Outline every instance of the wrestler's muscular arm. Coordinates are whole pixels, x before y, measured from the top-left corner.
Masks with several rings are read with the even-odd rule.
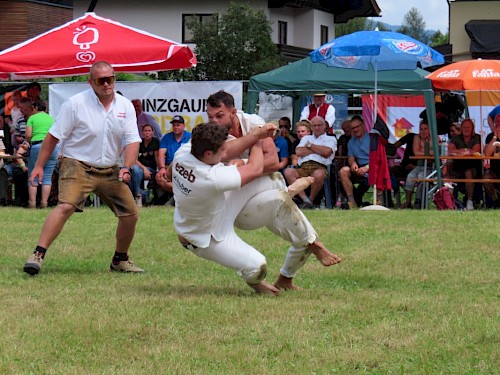
[[[266,124],[265,126],[259,127],[254,128],[251,132],[246,135],[242,137],[238,138],[226,143],[226,147],[224,155],[222,159],[225,162],[234,159],[238,159],[243,152],[254,145],[259,139],[263,139],[272,136],[277,127],[273,124]]]
[[[277,150],[273,139],[268,137],[263,140],[262,146],[264,157],[264,169],[263,174],[267,174],[275,172],[279,170],[279,159]]]
[[[255,143],[251,150],[249,159],[247,164],[238,167],[238,170],[241,176],[241,187],[252,181],[256,178],[261,176],[263,171],[264,158],[262,145],[263,141],[259,141]]]

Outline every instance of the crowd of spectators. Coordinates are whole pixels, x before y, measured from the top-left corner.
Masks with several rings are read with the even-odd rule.
[[[310,176],[313,182],[307,190],[293,198],[302,209],[318,207],[324,194],[324,180],[333,177],[336,183],[333,199],[342,203],[343,208],[353,208],[367,205],[365,195],[368,189],[370,138],[362,117],[357,115],[341,123],[342,133],[337,137],[331,130],[335,117],[335,108],[325,102],[325,94],[315,94],[313,103],[303,108],[300,120],[293,127],[289,117],[282,117],[277,121],[278,129],[273,138],[278,157],[279,169],[289,185],[301,177]],[[44,208],[57,203],[57,186],[58,170],[57,147],[47,163],[43,180],[36,186],[30,186],[29,174],[35,163],[44,138],[54,120],[47,114],[47,103],[40,98],[41,88],[40,83],[32,82],[24,91],[16,90],[11,93],[10,114],[0,117],[1,154],[9,155],[0,161],[0,205],[12,205],[31,208]],[[131,171],[130,190],[138,206],[173,204],[172,182],[168,180],[166,172],[180,146],[190,140],[190,134],[186,129],[185,119],[179,115],[173,115],[171,123],[171,131],[165,134],[153,116],[143,112],[141,99],[131,99],[136,113],[138,130],[142,140],[138,159]],[[406,198],[401,208],[417,208],[421,206],[422,186],[413,180],[424,178],[423,162],[411,158],[420,155],[432,156],[434,148],[428,124],[425,119],[419,125],[419,134],[409,132],[394,143],[386,144],[387,155],[396,159],[397,149],[402,157],[399,163],[391,163],[390,172],[393,192],[404,188]],[[444,177],[452,179],[466,179],[470,182],[456,184],[455,198],[461,190],[464,196],[463,205],[465,209],[471,210],[479,206],[500,207],[499,184],[485,182],[483,195],[483,185],[469,181],[476,178],[498,179],[500,175],[499,162],[493,159],[485,169],[481,160],[448,160],[443,171]],[[471,119],[451,123],[445,137],[436,142],[446,142],[447,147],[439,146],[448,155],[474,155],[497,156],[500,152],[500,105],[490,112],[488,119],[492,132],[486,137],[484,147]],[[334,160],[335,168],[330,168]],[[389,205],[394,205],[389,197]]]

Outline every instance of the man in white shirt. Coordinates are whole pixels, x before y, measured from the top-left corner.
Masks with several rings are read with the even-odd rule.
[[[36,177],[40,182],[43,177],[43,166],[57,144],[61,142],[60,152],[62,156],[60,163],[59,203],[46,219],[35,250],[25,264],[24,271],[32,276],[39,273],[46,251],[59,234],[65,223],[75,211],[82,211],[86,200],[91,192],[95,192],[118,217],[115,254],[110,265],[110,271],[142,273],[143,269],[137,268],[128,257],[128,249],[133,239],[138,218],[138,210],[127,184],[130,180],[130,171],[138,156],[138,151],[141,140],[138,133],[134,109],[130,101],[120,95],[116,95],[114,89],[115,75],[112,66],[106,62],[100,61],[92,65],[89,79],[90,89],[74,96],[65,101],[57,118],[43,142],[36,164],[30,176],[32,186]],[[116,165],[123,143],[126,147],[124,153],[124,166],[120,168]]]
[[[326,95],[323,93],[313,94],[313,103],[309,105],[304,107],[301,113],[300,120],[305,119],[311,121],[313,117],[319,116],[325,119],[327,124],[327,128],[332,128],[334,124],[335,120],[335,108],[331,105],[325,102]]]
[[[332,163],[337,147],[337,142],[336,138],[326,134],[326,124],[324,119],[320,116],[312,117],[311,124],[311,129],[313,134],[304,136],[300,142],[296,149],[296,153],[299,158],[298,160],[299,168],[289,168],[285,169],[285,177],[288,183],[291,184],[301,177],[313,176],[314,181],[311,186],[309,198],[304,191],[297,193],[303,202],[301,208],[312,208],[314,200],[321,189],[325,180],[328,176],[326,167]]]
[[[305,263],[312,252],[323,266],[330,266],[338,263],[342,260],[337,255],[333,254],[318,240],[318,236],[311,224],[290,197],[309,186],[291,186],[287,189],[283,176],[277,171],[279,167],[277,152],[272,137],[263,140],[264,166],[263,175],[266,175],[267,186],[263,185],[260,191],[249,199],[236,218],[235,224],[239,229],[250,230],[265,227],[291,244],[277,281],[273,285],[280,289],[297,289],[292,282],[297,272]],[[233,139],[231,142],[227,142],[224,161],[228,161],[237,158],[244,159],[248,154],[247,149],[256,142],[252,137],[253,132],[266,123],[259,116],[246,114],[236,109],[234,103],[234,98],[223,90],[211,95],[207,101],[207,112],[209,120],[230,130],[228,140]],[[299,181],[307,181],[310,179],[303,179]]]
[[[200,257],[213,261],[236,271],[256,292],[275,295],[279,294],[279,289],[264,281],[267,271],[267,264],[264,256],[241,239],[234,230],[234,220],[237,214],[250,197],[254,195],[261,183],[260,177],[263,170],[262,140],[258,141],[253,146],[247,163],[239,166],[234,165],[226,166],[221,162],[226,147],[227,129],[214,124],[200,124],[193,129],[190,143],[182,145],[175,155],[172,164],[172,174],[173,190],[176,202],[174,217],[174,226],[182,245]]]

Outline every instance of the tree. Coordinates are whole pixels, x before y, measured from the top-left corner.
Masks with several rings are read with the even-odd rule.
[[[428,33],[426,30],[426,24],[422,16],[416,7],[412,7],[404,17],[402,26],[396,31],[398,32],[407,35],[415,39],[420,41],[425,44],[428,44],[430,40]]]
[[[447,44],[449,40],[449,33],[443,34],[438,29],[431,37],[431,42],[430,44],[432,47],[442,45]]]
[[[385,25],[385,24],[381,22],[377,22],[375,26],[379,31],[391,31],[391,29]]]
[[[211,21],[200,23],[195,21],[188,24],[193,32],[193,41],[196,45],[195,51],[198,63],[196,68],[167,74],[170,78],[177,79],[212,80],[246,80],[253,75],[271,70],[282,65],[277,48],[271,38],[271,27],[265,13],[261,10],[254,9],[247,4],[239,3],[230,3],[227,11],[218,18],[214,17]]]
[[[335,24],[335,37],[337,38],[344,35],[350,34],[357,31],[370,30],[375,30],[376,28],[380,31],[390,31],[390,29],[381,22],[376,22],[376,23],[372,20],[362,17],[358,17],[349,20],[348,22],[341,24]]]
[[[351,19],[345,23],[339,24],[335,24],[335,37],[337,38],[344,35],[350,34],[357,31],[369,30],[368,26],[368,22],[367,18],[361,17],[357,17],[352,19]]]

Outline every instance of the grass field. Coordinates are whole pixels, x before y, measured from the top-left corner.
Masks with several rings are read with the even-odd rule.
[[[21,271],[24,261],[32,251],[47,211],[1,208],[0,303],[0,374],[498,374],[500,366],[499,303],[500,236],[498,211],[453,212],[397,210],[386,212],[319,210],[306,213],[320,234],[321,240],[344,259],[340,265],[325,269],[312,257],[295,280],[303,291],[283,293],[276,298],[255,295],[234,272],[196,257],[178,245],[172,229],[172,208],[143,208],[130,254],[137,265],[148,270],[144,275],[111,274],[107,271],[114,247],[115,218],[106,208],[89,209],[72,217],[48,253],[40,275],[32,278]],[[255,232],[241,232],[242,237],[266,255],[269,267],[268,280],[274,283],[285,255],[287,244],[263,229]]]

